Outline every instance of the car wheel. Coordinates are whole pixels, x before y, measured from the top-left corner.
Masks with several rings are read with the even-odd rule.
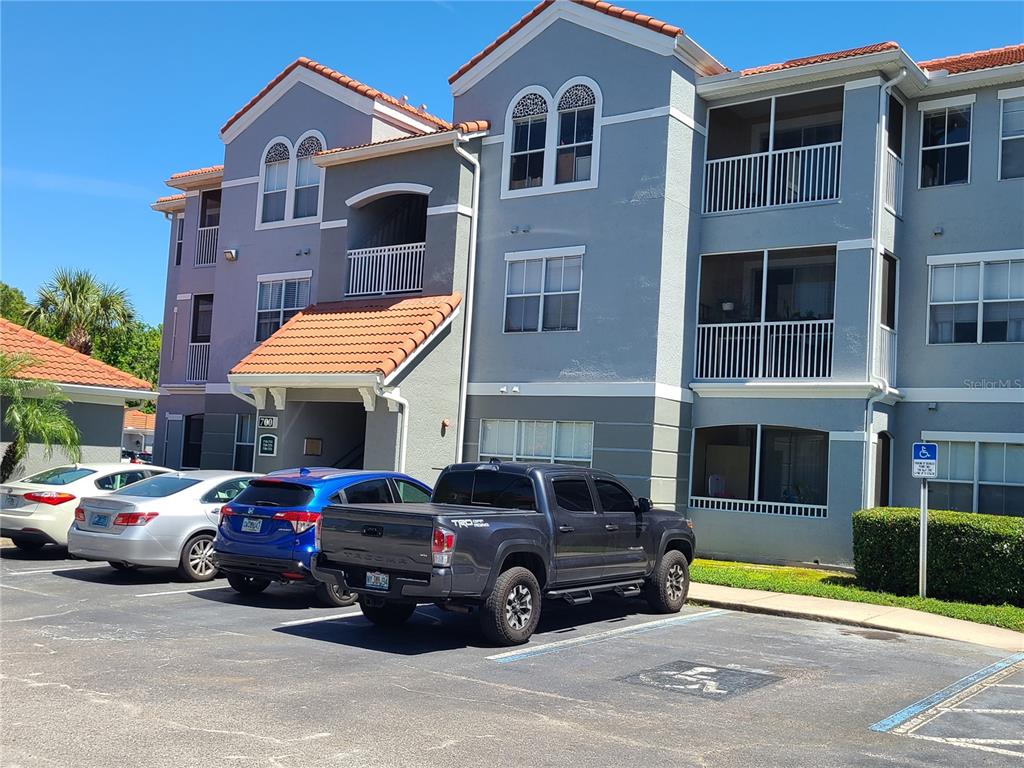
[[[218,570],[213,560],[213,547],[214,535],[207,533],[201,533],[190,538],[183,547],[180,559],[179,572],[183,577],[191,581],[200,582],[212,580],[216,575]]]
[[[108,561],[108,564],[113,568],[118,571],[130,571],[135,570],[139,567],[135,564],[117,561]]]
[[[645,597],[651,609],[658,613],[677,613],[686,601],[689,585],[689,576],[688,563],[684,555],[676,550],[669,550],[662,555],[651,576],[647,580],[644,587]]]
[[[353,605],[357,601],[358,596],[350,592],[343,587],[322,582],[316,586],[316,597],[318,602],[325,607],[345,607]]]
[[[255,577],[239,574],[227,574],[227,580],[230,586],[237,592],[243,595],[255,595],[264,591],[271,583],[269,579]]]
[[[364,616],[375,625],[383,627],[397,627],[407,621],[412,615],[416,608],[416,604],[412,603],[386,602],[381,605],[370,605],[365,602],[361,602],[360,606]]]
[[[16,548],[25,552],[34,552],[38,551],[44,547],[45,543],[37,540],[18,537],[12,537],[12,541]]]
[[[541,595],[539,583],[532,572],[522,567],[514,567],[500,574],[492,591],[480,611],[481,629],[489,641],[504,646],[517,645],[528,641],[538,626],[541,609]]]

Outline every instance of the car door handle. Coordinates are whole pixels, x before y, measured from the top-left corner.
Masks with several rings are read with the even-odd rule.
[[[619,526],[618,525],[610,524],[606,524],[605,526],[605,530],[611,532],[619,530]]]
[[[566,533],[574,532],[574,527],[566,525],[560,525],[558,529],[559,532]]]

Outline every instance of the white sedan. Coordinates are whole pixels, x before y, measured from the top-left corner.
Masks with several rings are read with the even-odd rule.
[[[68,553],[89,560],[108,561],[113,568],[123,570],[139,566],[175,567],[189,581],[208,581],[218,574],[212,558],[214,539],[222,506],[235,498],[258,474],[207,470],[172,472],[153,477],[106,496],[83,499],[74,514],[75,520],[68,533]]]
[[[98,496],[113,492],[139,481],[172,470],[157,466],[110,463],[84,463],[75,465],[54,467],[0,487],[0,535],[10,538],[20,550],[35,551],[47,544],[66,545],[69,528],[74,519],[74,510],[83,496]]]

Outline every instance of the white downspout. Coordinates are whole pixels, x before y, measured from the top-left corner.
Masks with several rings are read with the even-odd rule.
[[[405,473],[406,469],[406,456],[409,422],[409,401],[401,396],[398,388],[387,392],[379,383],[375,385],[376,394],[385,399],[394,402],[400,406],[402,414],[402,424],[400,438],[398,468],[399,472]]]
[[[885,162],[886,154],[887,98],[892,88],[907,76],[907,69],[903,67],[897,75],[882,85],[879,97],[879,116],[876,138],[877,145],[875,169],[876,177],[872,222],[872,253],[869,272],[869,286],[867,354],[868,380],[874,382],[876,378],[881,384],[881,390],[866,401],[864,428],[865,433],[862,468],[862,507],[867,508],[873,504],[872,495],[873,488],[869,488],[873,417],[875,405],[887,396],[891,383],[883,377],[877,377],[874,372],[874,357],[877,335],[875,319],[878,288],[877,283],[878,277],[877,266],[880,249],[881,226],[884,204]]]
[[[463,346],[456,437],[456,463],[463,461],[463,451],[468,394],[468,382],[474,299],[474,289],[477,249],[477,236],[480,188],[480,161],[461,147],[461,143],[473,137],[457,133],[453,141],[453,149],[473,167],[472,205],[470,227],[469,261],[467,271]]]

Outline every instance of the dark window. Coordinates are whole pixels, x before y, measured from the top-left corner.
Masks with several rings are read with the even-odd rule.
[[[141,471],[130,471],[117,473],[98,479],[94,482],[97,488],[105,490],[118,490],[130,484],[145,479],[146,475]]]
[[[290,507],[294,508],[306,506],[313,499],[313,490],[307,486],[293,483],[270,480],[256,480],[249,483],[247,487],[234,499],[236,503],[245,505],[269,507]]]
[[[483,506],[496,508],[536,510],[536,503],[532,481],[528,476],[486,469],[473,471],[457,471],[445,473],[439,481],[431,500],[436,503]]]
[[[468,505],[472,500],[474,472],[468,471],[454,471],[445,473],[440,479],[434,490],[432,497],[432,502],[437,503],[459,505]]]
[[[973,483],[929,481],[928,486],[928,508],[934,510],[949,510],[967,512],[973,512]]]
[[[921,187],[928,187],[962,183],[968,183],[972,108],[968,105],[961,107],[952,107],[923,113],[922,151],[921,162]]]
[[[883,265],[884,273],[882,285],[882,324],[891,329],[896,329],[896,299],[897,277],[897,261],[892,255],[885,253],[883,257]]]
[[[542,115],[523,118],[515,121],[513,127],[513,144],[510,162],[510,190],[542,186],[543,181],[544,151],[546,139],[546,116]]]
[[[350,504],[369,504],[392,503],[393,499],[387,481],[383,479],[376,479],[355,484],[344,490],[346,502]]]
[[[183,467],[200,468],[204,423],[204,415],[188,415],[185,419],[185,433],[181,463]]]
[[[193,300],[191,339],[192,343],[209,343],[211,338],[213,303],[213,295],[194,295]]]
[[[760,501],[825,505],[827,501],[828,460],[829,438],[828,433],[807,430],[763,427],[760,461]]]
[[[410,482],[396,478],[394,481],[397,487],[399,497],[403,503],[424,503],[430,501],[430,494],[422,488]]]
[[[233,500],[250,482],[250,478],[240,478],[231,480],[220,484],[206,494],[202,499],[202,503],[227,503]]]
[[[556,502],[559,507],[567,511],[576,512],[594,512],[595,508],[588,484],[584,478],[559,478],[552,481]]]
[[[199,481],[195,479],[165,474],[146,479],[116,491],[110,495],[119,496],[131,496],[151,498],[160,498],[170,496],[196,485]]]
[[[982,336],[982,342],[1017,342],[1024,341],[1024,302],[986,302],[983,307]]]
[[[595,483],[602,508],[606,512],[631,512],[635,510],[634,500],[631,494],[619,484],[611,481],[597,479]]]
[[[903,139],[904,109],[900,101],[890,94],[888,101],[888,148],[898,157],[902,158],[903,154]]]
[[[175,220],[175,266],[181,266],[184,233],[184,217],[180,217]]]
[[[219,226],[219,222],[221,203],[221,189],[203,192],[201,196],[200,215],[199,226],[202,228]]]
[[[891,437],[885,432],[878,434],[878,440],[875,453],[875,505],[881,507],[888,506],[890,502],[890,478],[891,456]]]

